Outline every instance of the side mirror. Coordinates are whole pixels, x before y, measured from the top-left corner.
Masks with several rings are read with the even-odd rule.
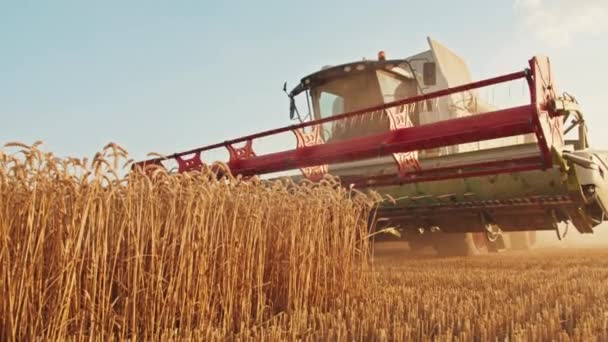
[[[290,101],[289,107],[290,117],[291,121],[297,117],[300,122],[302,122],[302,120],[299,113],[297,108],[296,105],[294,97],[302,91],[303,91],[303,86],[301,83],[295,88],[290,92],[287,92],[287,83],[285,82],[283,86],[283,90],[288,97],[289,97]]]
[[[290,119],[293,120],[296,116],[297,109],[295,104],[295,100],[292,96],[289,97],[290,101],[289,109]]]
[[[287,82],[284,82],[282,90],[289,98],[290,102],[289,107],[289,112],[290,118],[292,121],[295,117],[296,111],[297,111],[294,98],[287,92]]]
[[[436,85],[436,64],[433,62],[425,62],[423,65],[423,81],[425,85],[430,86]]]

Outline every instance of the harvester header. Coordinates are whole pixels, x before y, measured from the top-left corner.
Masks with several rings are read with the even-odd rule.
[[[536,56],[529,61],[530,68],[509,74],[398,100],[372,107],[282,127],[178,153],[162,158],[157,158],[140,162],[137,166],[160,165],[164,160],[175,159],[180,173],[198,170],[205,164],[201,157],[205,151],[220,148],[227,148],[230,157],[227,163],[233,175],[252,176],[300,168],[306,177],[312,180],[319,180],[328,169],[327,164],[343,163],[393,155],[399,172],[390,176],[382,175],[383,184],[415,182],[536,169],[550,168],[552,164],[552,148],[559,148],[564,142],[562,124],[564,112],[557,110],[557,101],[565,101],[557,98],[548,58]],[[407,114],[432,106],[432,101],[443,97],[518,79],[526,79],[530,92],[530,103],[526,105],[440,121],[420,126],[413,126]],[[526,134],[534,134],[537,141],[539,153],[536,157],[525,157],[469,164],[453,165],[448,168],[423,169],[418,162],[417,151]],[[336,123],[333,130],[346,129],[356,121],[372,120],[383,115],[390,121],[390,129],[384,132],[326,143],[322,133],[324,124]],[[253,149],[255,140],[289,131],[293,132],[297,142],[297,148],[258,156]],[[357,186],[367,186],[374,178],[358,177],[352,174]],[[243,147],[235,146],[244,143]],[[457,169],[457,173],[449,172]]]

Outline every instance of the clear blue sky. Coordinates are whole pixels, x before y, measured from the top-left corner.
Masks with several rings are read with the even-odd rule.
[[[487,77],[522,69],[531,55],[541,53],[552,57],[556,75],[561,88],[577,95],[587,114],[594,145],[608,149],[608,113],[605,108],[608,52],[608,0],[569,1],[565,0],[387,1],[98,1],[0,1],[0,143],[16,140],[28,143],[43,139],[46,149],[63,156],[91,156],[109,141],[117,142],[129,150],[136,159],[151,151],[170,153],[289,123],[286,98],[281,89],[284,80],[292,87],[302,76],[323,66],[374,56],[378,50],[386,50],[389,57],[404,57],[426,49],[426,36],[431,35],[466,58],[475,78]]]

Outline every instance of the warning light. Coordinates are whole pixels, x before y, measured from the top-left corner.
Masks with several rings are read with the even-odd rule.
[[[383,51],[379,51],[378,54],[378,60],[381,61],[385,61],[386,59],[385,52]]]

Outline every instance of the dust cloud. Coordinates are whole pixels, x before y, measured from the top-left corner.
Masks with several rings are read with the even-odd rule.
[[[580,234],[571,224],[563,241],[558,240],[556,232],[552,231],[541,231],[537,232],[537,236],[536,247],[573,247],[578,248],[582,247],[599,248],[603,247],[608,249],[608,223],[604,223],[594,228],[594,234]],[[566,226],[564,225],[560,225],[560,232],[564,233]]]

